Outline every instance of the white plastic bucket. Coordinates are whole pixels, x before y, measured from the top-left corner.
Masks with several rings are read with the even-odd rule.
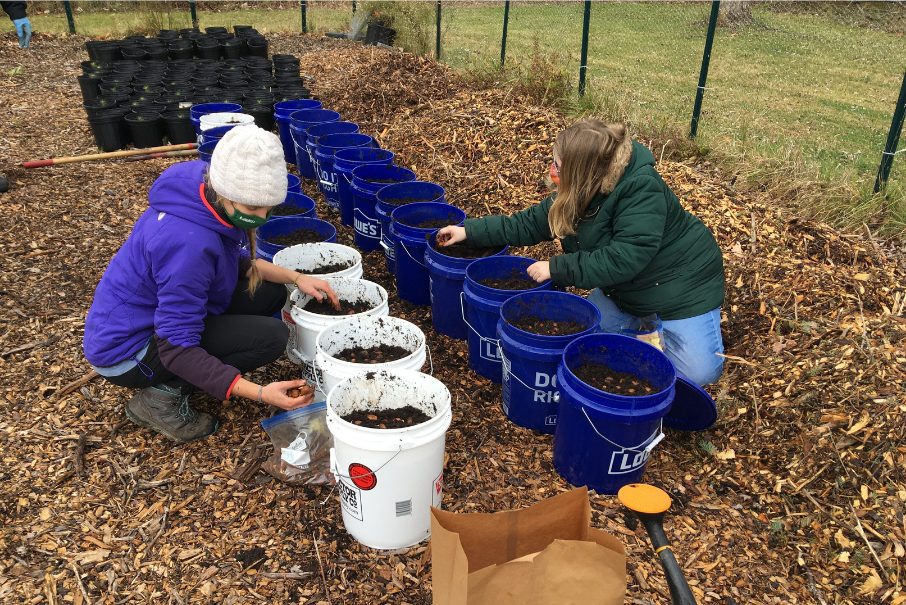
[[[314,385],[323,380],[315,360],[317,335],[325,328],[347,319],[365,315],[385,316],[389,315],[388,295],[386,290],[378,284],[366,280],[346,277],[332,277],[326,279],[341,300],[355,300],[362,299],[372,303],[373,307],[366,312],[347,316],[334,316],[312,313],[301,308],[312,298],[298,290],[294,291],[291,295],[292,308],[290,314],[295,326],[294,338],[289,341],[293,344],[290,358],[294,361],[299,358],[303,377]]]
[[[254,117],[247,114],[237,113],[221,112],[202,115],[199,119],[200,129],[203,132],[212,128],[229,125],[229,124],[246,125],[254,122]]]
[[[335,439],[335,447],[331,451],[331,470],[337,478],[343,520],[347,531],[362,544],[376,549],[395,549],[415,545],[430,536],[430,506],[441,507],[445,436],[452,419],[450,391],[438,379],[412,370],[382,370],[346,378],[330,391],[327,401],[327,425]],[[432,420],[410,427],[395,429],[379,429],[365,428],[342,420],[341,416],[360,410],[396,409],[409,405],[425,412]]]
[[[323,393],[327,393],[344,379],[366,371],[403,369],[420,372],[427,358],[425,335],[417,326],[408,321],[395,317],[358,316],[335,324],[321,331],[316,340],[316,364],[321,371],[319,388]],[[380,345],[397,346],[412,352],[405,357],[391,362],[375,364],[352,363],[333,357],[337,353],[351,347],[369,348]]]
[[[334,243],[321,242],[296,245],[284,248],[276,253],[272,262],[276,265],[309,275],[311,271],[323,266],[336,263],[354,261],[353,265],[346,269],[332,273],[316,275],[317,278],[340,277],[362,278],[363,274],[362,259],[360,252],[351,247]],[[286,302],[281,313],[282,318],[290,333],[290,337],[287,344],[287,355],[295,364],[301,364],[302,360],[294,354],[296,325],[291,314],[293,303],[290,295],[297,290],[292,284],[286,284],[288,292]]]

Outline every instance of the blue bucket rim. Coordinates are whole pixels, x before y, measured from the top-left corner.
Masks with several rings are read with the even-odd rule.
[[[481,284],[469,275],[470,270],[474,271],[486,264],[491,264],[491,262],[504,258],[511,259],[520,259],[511,261],[514,265],[525,264],[525,268],[539,261],[529,257],[509,255],[497,255],[485,258],[477,259],[467,267],[465,284],[475,291],[474,296],[477,298],[482,298],[481,294],[494,296],[499,299],[502,293],[509,293],[506,298],[522,292],[529,292],[549,289],[552,285],[552,280],[548,280],[536,286],[526,290],[502,290],[488,287]],[[495,299],[484,298],[490,301]]]
[[[291,201],[291,197],[293,200],[292,201],[300,200],[305,201],[306,205],[302,206],[294,203],[289,204],[299,208],[307,208],[310,201],[310,209],[313,210],[316,208],[316,203],[311,197],[301,192],[288,192],[285,200],[280,204],[285,204]]]
[[[416,176],[415,172],[402,166],[392,165],[384,165],[377,163],[369,163],[357,166],[351,171],[353,178],[361,181],[370,183],[364,175],[369,172],[375,172],[380,170],[404,174],[411,174],[413,178],[402,181],[396,181],[393,183],[379,183],[377,184],[385,186],[402,182],[409,182],[415,180]],[[381,176],[376,174],[374,176]]]
[[[333,158],[336,152],[342,149],[352,148],[356,148],[372,144],[374,140],[372,136],[361,133],[338,133],[336,134],[324,135],[318,138],[315,145],[310,147],[315,150],[316,155],[321,155],[325,157]],[[364,137],[368,140],[363,139],[361,143],[350,145],[335,146],[327,145],[321,141],[323,139],[335,136],[349,136],[351,135]]]
[[[675,389],[670,389],[662,400],[651,406],[639,406],[633,405],[626,408],[616,408],[601,405],[589,400],[584,394],[577,391],[569,381],[570,376],[575,380],[575,376],[564,374],[564,366],[562,362],[557,367],[557,378],[561,404],[568,405],[578,412],[586,411],[590,420],[594,420],[631,425],[655,422],[665,420],[673,404],[675,396]]]
[[[293,216],[272,216],[265,224],[256,229],[256,237],[260,237],[260,241],[271,246],[285,247],[277,244],[271,244],[267,241],[265,236],[260,236],[259,233],[262,228],[266,228],[269,225],[279,225],[279,223],[286,221],[296,221],[300,223],[298,229],[309,228],[321,232],[325,230],[334,235],[337,233],[336,227],[331,223],[320,218]],[[315,228],[322,225],[326,225],[329,229],[323,228],[319,230]]]
[[[311,132],[312,130],[326,127],[329,125],[337,126],[342,125],[350,125],[355,126],[355,130],[349,130],[348,133],[355,133],[360,132],[360,125],[354,122],[339,120],[341,121],[329,122],[323,122],[311,125],[305,131],[306,136],[310,137],[314,136],[315,138],[328,134],[341,134],[345,132],[341,131],[334,133],[326,133],[316,134]]]
[[[452,279],[465,282],[466,268],[478,258],[467,259],[445,255],[434,248],[433,245],[436,239],[437,230],[428,235],[426,239],[428,243],[426,255],[426,264],[430,270],[447,279]],[[504,245],[500,251],[490,256],[498,256],[507,255],[509,249],[509,245]]]
[[[321,108],[312,108],[310,109],[303,109],[289,114],[291,128],[293,128],[298,131],[301,130],[304,132],[307,127],[301,128],[298,124],[308,124],[309,126],[322,123],[327,123],[339,121],[341,114],[333,110]],[[336,116],[334,119],[304,119],[310,117],[314,117],[320,115],[323,117]],[[322,112],[319,114],[314,112]]]
[[[380,190],[377,197],[379,202],[386,203],[381,197],[385,197],[392,194],[388,192],[394,188],[412,187],[419,188],[430,188],[428,186],[436,188],[440,190],[441,194],[433,199],[425,199],[426,202],[434,202],[442,197],[446,199],[446,191],[444,187],[436,183],[425,181],[414,180],[390,184]],[[400,207],[403,205],[398,205],[388,204],[396,207]]]
[[[370,148],[358,147],[356,148],[350,148],[341,150],[335,153],[335,157],[341,155],[345,157],[337,157],[337,160],[351,164],[354,164],[353,169],[361,165],[376,164],[385,163],[391,165],[395,157],[395,153],[386,149],[376,149]],[[381,156],[370,160],[356,159],[348,159],[344,156],[353,155],[366,150],[371,153]]]
[[[288,116],[292,113],[291,109],[299,110],[306,109],[317,109],[322,107],[322,102],[315,99],[297,99],[293,100],[283,101],[274,104],[274,108],[275,116],[279,114],[284,117]],[[317,104],[310,107],[298,106],[292,106],[296,103],[310,103]]]
[[[601,314],[598,307],[584,297],[572,293],[553,290],[529,290],[520,292],[509,298],[500,305],[500,317],[506,332],[511,332],[510,336],[514,336],[527,341],[531,341],[556,344],[562,342],[564,347],[569,343],[583,336],[597,333],[601,322]],[[574,334],[554,336],[541,335],[525,331],[508,322],[505,313],[509,311],[523,300],[530,297],[560,298],[580,306],[587,310],[592,311],[595,319],[585,330]]]
[[[401,223],[399,219],[418,210],[436,208],[446,210],[455,214],[462,214],[462,221],[451,223],[455,225],[459,225],[466,219],[467,215],[464,210],[453,205],[446,203],[429,201],[423,202],[414,202],[396,207],[391,213],[391,220],[394,224],[400,223],[404,230],[410,230],[421,233],[425,239],[430,234],[439,230],[436,228],[421,228],[409,226]]]

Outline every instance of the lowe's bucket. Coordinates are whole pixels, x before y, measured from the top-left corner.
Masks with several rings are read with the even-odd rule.
[[[271,262],[276,253],[287,246],[269,243],[268,239],[281,235],[288,234],[301,229],[308,229],[318,232],[323,238],[323,242],[336,242],[336,228],[328,222],[319,219],[294,216],[287,217],[273,217],[256,230],[257,256]]]
[[[397,293],[400,298],[416,305],[428,305],[432,303],[429,276],[426,260],[427,237],[438,230],[437,226],[425,227],[411,226],[427,221],[439,221],[447,225],[461,225],[466,218],[466,214],[463,210],[445,203],[429,202],[415,202],[396,208],[391,214],[391,236],[394,248]]]
[[[425,260],[429,276],[429,284],[432,309],[432,324],[436,332],[461,340],[467,340],[468,328],[465,322],[461,308],[462,304],[461,300],[467,267],[478,259],[474,258],[459,258],[445,255],[442,251],[435,250],[436,232],[431,234],[427,241]],[[508,246],[504,245],[490,257],[506,254]]]
[[[284,248],[274,255],[273,264],[308,275],[314,275],[319,278],[340,277],[361,278],[363,274],[362,259],[361,254],[353,248],[336,243],[321,243],[301,244]],[[288,291],[286,302],[280,316],[291,334],[287,343],[287,354],[291,361],[300,365],[303,361],[294,353],[296,324],[292,319],[292,301],[291,294],[297,290],[293,284],[285,284]],[[346,269],[330,273],[311,273],[319,268],[334,264],[353,263]]]
[[[323,384],[323,375],[316,362],[316,337],[323,329],[342,321],[359,316],[367,315],[384,316],[389,315],[388,295],[386,290],[378,284],[365,280],[346,277],[331,277],[326,279],[341,300],[367,300],[372,308],[362,313],[345,316],[333,316],[314,313],[301,308],[312,298],[297,289],[290,296],[292,304],[291,318],[295,326],[294,344],[291,359],[301,359],[302,377],[312,384]]]
[[[376,197],[375,213],[380,224],[381,236],[381,246],[384,250],[387,269],[392,275],[395,271],[394,248],[390,233],[391,219],[390,215],[398,206],[417,201],[447,203],[444,188],[434,183],[417,181],[411,181],[386,186],[377,192]],[[401,200],[411,200],[406,203]]]
[[[372,149],[359,147],[341,150],[336,152],[334,158],[334,168],[338,181],[338,193],[341,221],[344,226],[354,226],[354,198],[351,189],[352,171],[359,166],[368,164],[389,166],[393,165],[394,153],[383,149]]]
[[[287,189],[288,193],[301,193],[301,178],[288,172],[287,177]]]
[[[673,363],[658,349],[632,337],[614,334],[591,334],[576,339],[565,348],[557,373],[560,395],[557,423],[553,445],[553,462],[556,470],[564,479],[577,486],[585,485],[599,494],[614,495],[623,486],[640,481],[652,449],[663,439],[662,422],[674,403],[676,374]],[[578,379],[571,370],[587,362],[603,364],[615,371],[630,373],[648,379],[656,389],[654,394],[635,397],[609,393],[594,388]]]
[[[557,371],[565,346],[583,335],[598,333],[601,315],[596,306],[583,297],[568,293],[553,291],[532,291],[518,294],[508,299],[501,307],[497,328],[502,361],[502,409],[509,419],[517,425],[551,435],[556,428],[559,397],[558,390]],[[540,335],[521,330],[512,324],[528,316],[560,322],[574,322],[586,327],[581,332],[567,335]]]
[[[551,290],[551,282],[547,281],[525,290],[502,290],[482,285],[480,281],[491,278],[505,278],[518,274],[527,276],[524,271],[537,260],[523,257],[502,255],[476,260],[467,266],[461,301],[461,314],[468,328],[468,341],[469,363],[472,370],[496,383],[500,383],[502,379],[502,361],[497,338],[497,323],[500,317],[500,307],[509,298],[521,292],[528,291]]]
[[[330,134],[358,133],[360,129],[359,125],[353,122],[341,121],[335,122],[328,122],[316,124],[309,127],[306,131],[306,148],[311,158],[314,154],[316,141],[319,137]]]
[[[327,425],[336,443],[331,452],[331,469],[336,477],[344,525],[353,538],[367,546],[379,549],[398,549],[416,544],[430,537],[430,507],[441,507],[445,437],[452,418],[450,392],[442,383],[431,376],[409,370],[384,370],[346,378],[330,391],[327,400]],[[341,417],[355,411],[369,411],[400,408],[408,405],[420,409],[432,419],[415,426],[397,429],[378,429],[366,428],[344,421]]]
[[[309,156],[306,144],[307,136],[306,132],[309,127],[316,124],[339,121],[341,116],[338,112],[321,108],[300,110],[290,114],[290,133],[293,140],[296,160],[300,175],[304,178],[314,180],[317,176],[312,160]]]
[[[354,168],[352,172],[352,181],[350,187],[354,200],[354,243],[360,250],[371,251],[380,249],[381,236],[380,225],[375,212],[376,194],[380,189],[390,184],[415,180],[416,174],[410,170],[392,165],[388,166],[384,165],[366,164]]]
[[[309,99],[299,99],[279,102],[274,105],[274,116],[278,129],[280,139],[283,146],[285,161],[291,164],[295,164],[297,160],[294,141],[290,129],[290,115],[297,111],[305,109],[319,109],[323,105],[320,101]]]
[[[417,326],[405,320],[395,317],[360,316],[340,322],[322,330],[316,340],[316,363],[321,372],[322,383],[316,386],[326,394],[344,379],[360,373],[381,370],[395,370],[399,369],[421,371],[427,359],[425,335]],[[401,359],[383,363],[355,363],[342,360],[333,356],[340,352],[353,347],[371,348],[377,346],[397,346],[412,352]]]
[[[335,153],[345,148],[373,147],[374,140],[371,136],[359,133],[328,134],[319,137],[316,141],[313,159],[313,165],[318,177],[319,187],[328,206],[335,209],[339,209],[339,200],[337,176],[333,167]]]

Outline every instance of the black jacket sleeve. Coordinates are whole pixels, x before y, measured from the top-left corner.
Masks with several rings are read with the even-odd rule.
[[[26,2],[22,1],[0,1],[0,6],[8,15],[12,21],[18,20],[26,17]]]

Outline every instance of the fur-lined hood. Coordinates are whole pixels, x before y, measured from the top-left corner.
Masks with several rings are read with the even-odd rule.
[[[627,135],[624,140],[616,151],[605,176],[602,180],[600,188],[601,193],[608,195],[615,189],[631,160],[633,147],[631,137]]]

